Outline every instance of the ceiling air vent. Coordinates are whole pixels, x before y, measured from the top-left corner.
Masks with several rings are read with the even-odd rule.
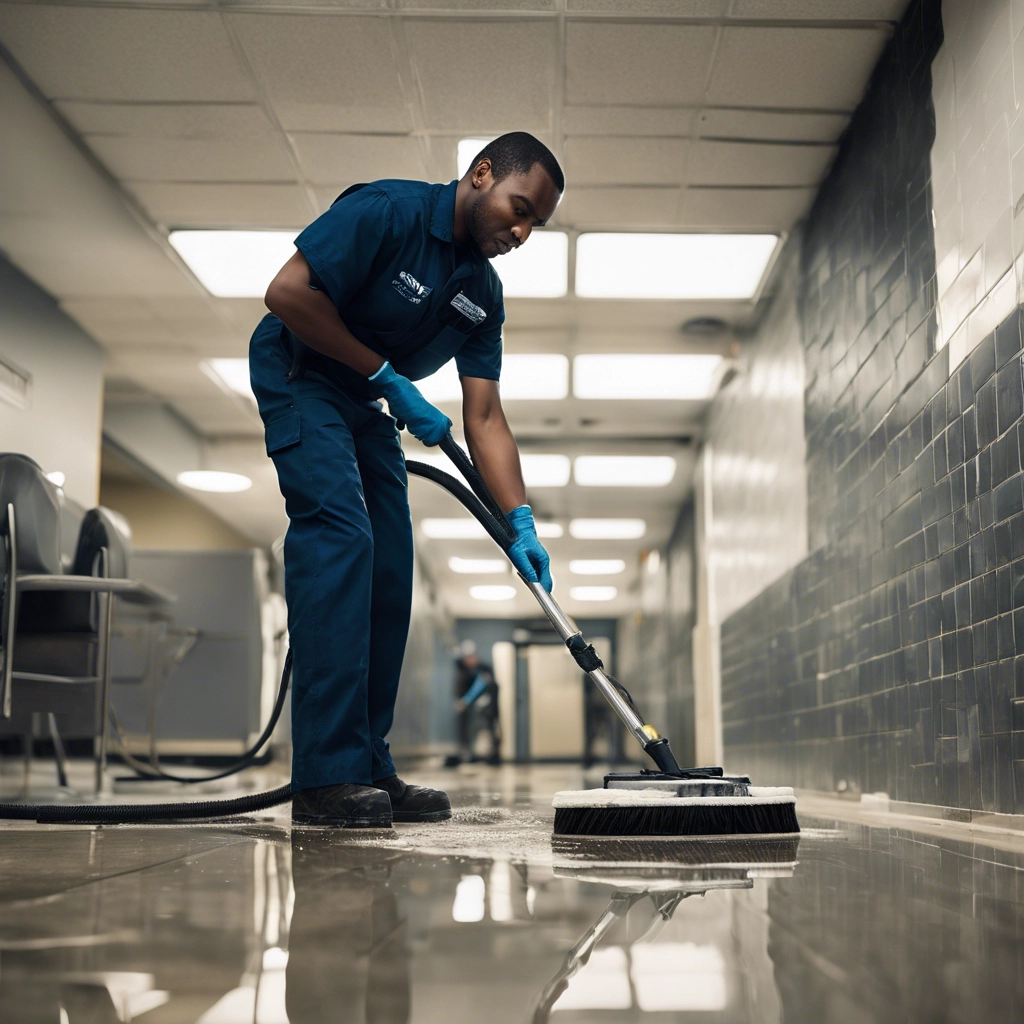
[[[16,408],[23,409],[28,407],[31,401],[32,379],[31,374],[18,368],[5,359],[0,358],[0,399]]]

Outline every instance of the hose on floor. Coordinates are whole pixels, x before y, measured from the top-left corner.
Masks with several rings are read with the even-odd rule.
[[[251,765],[260,755],[261,750],[269,740],[282,714],[291,677],[292,661],[292,652],[290,648],[286,655],[277,697],[268,724],[254,745],[232,764],[216,773],[199,776],[179,776],[164,770],[160,765],[138,760],[129,753],[127,747],[127,737],[111,705],[111,723],[114,727],[122,758],[139,776],[139,781],[172,781],[188,785],[218,780],[238,773]]]

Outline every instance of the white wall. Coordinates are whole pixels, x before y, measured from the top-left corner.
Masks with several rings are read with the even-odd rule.
[[[951,371],[1013,311],[1024,295],[1024,10],[1023,0],[948,0],[942,4],[944,42],[932,66],[936,134],[931,157],[938,296],[938,345],[949,344]]]
[[[744,346],[739,373],[714,401],[708,415],[705,456],[709,461],[703,482],[711,493],[704,503],[706,536],[699,540],[706,563],[710,622],[720,623],[808,555],[806,452],[804,429],[804,358],[796,302],[798,246],[794,242],[779,268],[781,288],[755,338]]]
[[[103,391],[103,354],[101,348],[58,308],[54,301],[0,255],[0,358],[32,376],[27,408],[18,408],[0,398],[0,450],[28,454],[48,472],[63,471],[66,477],[65,490],[69,497],[89,509],[98,501]]]

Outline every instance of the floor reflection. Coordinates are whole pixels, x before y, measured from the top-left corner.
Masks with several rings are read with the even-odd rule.
[[[554,781],[570,789],[576,779],[484,770],[453,786],[457,814],[449,826],[357,834],[290,830],[285,819],[235,826],[80,829],[5,828],[0,863],[0,1021],[65,1024],[306,1024],[311,1021],[380,1024],[597,1024],[715,1022],[719,1024],[1007,1021],[1024,1018],[1024,853],[896,829],[807,820],[801,837],[715,841],[552,841],[547,806]]]
[[[319,1024],[328,1020],[342,1024],[365,1021],[375,1024],[406,1024],[410,1019],[410,962],[405,925],[391,881],[393,869],[401,854],[375,849],[348,849],[314,832],[292,834],[292,867],[295,896],[289,943],[286,1008],[290,1024]]]

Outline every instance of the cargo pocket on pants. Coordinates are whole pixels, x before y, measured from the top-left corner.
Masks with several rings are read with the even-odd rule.
[[[280,488],[285,499],[287,513],[290,519],[312,516],[321,509],[306,451],[302,444],[300,415],[297,410],[291,410],[266,424],[265,431],[267,454],[272,458],[278,475]]]

